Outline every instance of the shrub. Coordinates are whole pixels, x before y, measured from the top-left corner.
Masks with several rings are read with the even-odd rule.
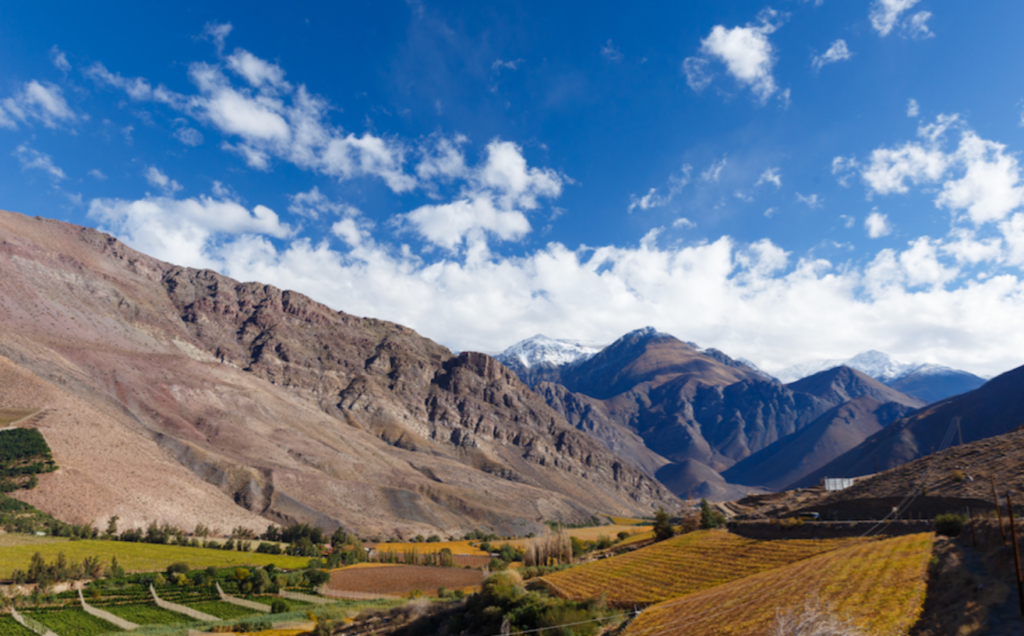
[[[935,531],[939,534],[951,537],[955,537],[959,535],[964,525],[968,520],[967,516],[962,513],[945,513],[937,516],[934,521]]]
[[[656,541],[660,541],[668,539],[675,535],[675,530],[671,522],[671,516],[660,506],[655,515],[653,529]],[[702,499],[702,506],[706,505],[706,501]]]
[[[291,609],[290,605],[284,598],[278,598],[274,599],[271,605],[271,614],[279,614],[289,612]]]
[[[717,528],[725,525],[725,518],[721,513],[716,510],[712,509],[706,499],[701,499],[701,514],[700,527],[703,529]]]
[[[187,563],[181,562],[176,562],[169,565],[166,569],[166,573],[169,577],[177,573],[186,573],[189,571],[189,567]]]
[[[964,471],[958,469],[951,471],[951,477],[954,481],[958,482],[962,482],[966,480],[967,476]]]

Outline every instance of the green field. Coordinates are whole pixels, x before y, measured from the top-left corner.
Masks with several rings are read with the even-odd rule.
[[[243,607],[219,601],[205,601],[207,602],[188,603],[187,606],[198,611],[219,617],[223,620],[229,620],[256,615],[263,615],[264,613]]]
[[[162,624],[179,624],[193,621],[193,619],[177,613],[157,607],[154,603],[134,605],[114,605],[101,608],[114,615],[139,625]]]
[[[143,572],[162,571],[171,563],[186,562],[192,570],[213,566],[222,568],[248,565],[261,566],[272,564],[285,569],[301,569],[307,566],[309,558],[166,545],[97,540],[55,542],[42,544],[32,541],[17,545],[7,545],[0,552],[0,578],[9,578],[14,569],[26,570],[33,554],[39,551],[47,562],[52,561],[60,551],[71,561],[81,561],[86,557],[95,556],[107,564],[115,554],[121,566],[128,572]],[[30,540],[35,537],[25,537]]]
[[[34,636],[34,633],[21,625],[8,615],[0,615],[0,636]]]
[[[25,612],[25,616],[33,619],[48,627],[61,636],[96,636],[122,630],[113,625],[90,615],[81,609],[63,609],[59,611],[43,611]]]

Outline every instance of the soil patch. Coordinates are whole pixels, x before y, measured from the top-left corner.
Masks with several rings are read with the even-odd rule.
[[[332,572],[328,586],[328,590],[388,595],[404,595],[417,591],[434,596],[440,587],[451,589],[462,589],[481,585],[485,577],[483,571],[425,566],[403,566],[343,569]]]

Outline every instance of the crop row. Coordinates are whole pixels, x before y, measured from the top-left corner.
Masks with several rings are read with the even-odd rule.
[[[567,570],[543,578],[557,594],[575,600],[583,600],[604,595],[610,604],[622,606],[658,602],[691,593],[782,566],[848,545],[851,539],[762,541],[744,538],[722,531],[702,531],[683,535],[625,554]]]
[[[164,624],[169,625],[189,622],[191,619],[180,614],[163,609],[155,605],[155,603],[148,604],[120,605],[105,607],[104,610],[128,621],[141,625]]]
[[[865,541],[776,569],[656,605],[643,612],[627,629],[625,636],[670,636],[684,633],[688,636],[766,636],[771,633],[773,621],[780,612],[800,611],[809,599],[817,599],[829,616],[849,618],[861,632],[884,636],[905,636],[920,616],[925,598],[927,566],[932,550],[934,535],[927,533],[881,540]]]
[[[186,605],[201,612],[216,616],[224,620],[228,620],[262,614],[251,609],[219,601],[208,601],[204,602],[190,603]]]
[[[0,636],[34,636],[34,633],[15,621],[12,617],[5,615],[0,615]]]
[[[61,636],[97,636],[119,630],[118,628],[107,622],[87,614],[83,609],[62,609],[58,611],[35,611],[24,614],[30,618],[35,619]]]

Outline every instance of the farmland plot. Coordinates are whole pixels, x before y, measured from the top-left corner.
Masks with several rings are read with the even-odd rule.
[[[0,636],[34,636],[34,633],[15,621],[10,615],[0,615]]]
[[[25,612],[24,615],[41,623],[61,636],[97,636],[121,630],[114,625],[88,614],[82,609],[57,609]]]
[[[403,566],[345,568],[333,571],[328,586],[330,590],[387,595],[404,595],[416,591],[431,595],[435,595],[438,588],[461,589],[478,586],[482,583],[485,576],[481,571],[454,568],[423,566]]]
[[[191,621],[188,617],[158,607],[153,603],[132,605],[112,605],[101,608],[118,617],[140,625],[163,624],[181,624]]]
[[[597,598],[604,594],[610,604],[623,607],[664,601],[805,559],[849,544],[852,539],[762,541],[740,537],[721,530],[711,530],[685,534],[635,551],[549,575],[542,579],[556,595],[575,600]]]
[[[248,608],[219,601],[207,601],[203,602],[188,603],[187,606],[198,611],[218,617],[224,620],[229,620],[256,615],[262,615],[263,613]]]
[[[928,562],[932,552],[933,533],[926,533],[881,540],[866,541],[782,567],[656,605],[643,612],[626,630],[625,636],[671,636],[675,634],[690,636],[769,636],[777,611],[799,609],[808,598],[816,597],[832,608],[837,616],[850,618],[857,628],[876,636],[906,636],[920,615],[924,605]]]

